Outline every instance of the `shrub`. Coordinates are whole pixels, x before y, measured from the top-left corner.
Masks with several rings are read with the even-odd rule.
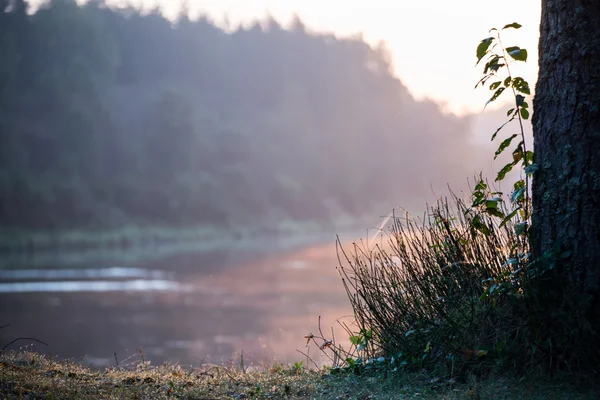
[[[502,224],[498,219],[484,213],[469,212],[468,204],[453,194],[448,199],[444,199],[429,207],[424,218],[414,218],[407,214],[402,217],[393,214],[387,240],[372,246],[368,243],[354,243],[350,250],[345,250],[338,240],[339,271],[354,311],[357,324],[361,331],[373,333],[363,350],[365,359],[385,356],[405,365],[421,368],[447,366],[450,374],[462,365],[494,362],[500,365],[513,362],[522,355],[522,347],[515,344],[525,339],[522,334],[524,319],[519,310],[526,305],[523,266],[528,249],[527,244],[516,235],[512,221]]]

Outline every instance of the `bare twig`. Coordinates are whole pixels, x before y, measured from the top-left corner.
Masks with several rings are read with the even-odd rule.
[[[309,357],[308,353],[305,353],[300,350],[297,349],[296,351],[305,356],[307,360],[311,361],[315,366],[318,369],[316,370],[321,370],[321,369],[312,358]]]
[[[40,340],[34,338],[26,337],[20,337],[13,340],[7,344],[1,349],[0,348],[0,353],[4,352],[10,345],[18,341],[23,340],[29,340],[34,341],[43,345],[48,346],[48,344]]]

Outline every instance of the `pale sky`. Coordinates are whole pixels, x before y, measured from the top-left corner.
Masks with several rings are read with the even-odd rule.
[[[534,86],[537,75],[537,51],[541,5],[541,0],[504,0],[500,2],[488,0],[219,0],[186,0],[191,12],[204,12],[219,23],[227,16],[230,24],[234,26],[271,15],[286,27],[296,13],[310,30],[333,32],[341,36],[362,33],[365,40],[374,44],[383,39],[392,55],[396,74],[417,98],[428,97],[447,104],[448,109],[457,112],[482,110],[491,93],[484,89],[473,90],[474,85],[481,76],[481,68],[475,68],[475,49],[480,40],[488,36],[489,29],[518,21],[523,27],[519,30],[507,33],[504,41],[506,46],[517,45],[528,50],[529,58],[526,64],[515,65],[513,75],[521,75]],[[162,4],[167,13],[174,11],[184,1],[176,0],[145,0],[144,4]]]
[[[396,74],[418,99],[428,97],[447,105],[447,109],[458,113],[481,110],[492,92],[483,89],[473,90],[474,85],[481,76],[481,67],[475,68],[475,49],[480,40],[488,36],[489,29],[518,21],[523,27],[519,30],[505,33],[505,46],[517,45],[528,50],[529,58],[526,64],[516,63],[512,75],[524,77],[533,87],[537,77],[537,49],[541,8],[541,0],[504,0],[499,2],[490,0],[211,0],[132,0],[128,3],[150,7],[160,5],[168,15],[174,15],[181,4],[186,4],[192,14],[205,13],[221,26],[226,17],[232,27],[271,15],[287,27],[294,14],[298,15],[309,30],[335,33],[341,37],[361,33],[366,41],[375,45],[380,41],[384,41],[392,56]],[[108,0],[113,4],[124,4],[125,0]]]

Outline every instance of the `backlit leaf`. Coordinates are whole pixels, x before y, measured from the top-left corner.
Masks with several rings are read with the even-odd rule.
[[[513,22],[513,23],[505,25],[502,29],[502,30],[510,28],[518,29],[522,27],[522,25],[516,22]]]
[[[492,97],[486,102],[486,106],[490,103],[496,100],[502,93],[505,89],[505,87],[502,87],[498,88]]]
[[[513,135],[503,141],[500,145],[498,149],[495,153],[494,159],[496,159],[510,144],[514,138],[518,136],[517,134],[513,134]]]
[[[518,207],[517,209],[513,210],[510,214],[505,217],[500,225],[500,227],[502,227],[508,222],[518,213],[519,209]]]
[[[499,202],[500,204],[501,199],[497,198],[494,198],[486,200],[486,208],[498,208]]]
[[[511,201],[514,202],[515,202],[523,197],[525,192],[525,188],[524,187],[516,190],[511,194]]]
[[[497,129],[491,137],[492,142],[493,141],[497,135],[500,130],[509,123],[513,120],[514,120],[515,116],[513,115],[509,120],[504,123],[498,128]]]
[[[476,54],[477,60],[477,65],[485,55],[486,55],[489,48],[494,39],[494,37],[490,37],[483,39],[480,43],[477,48]]]
[[[530,164],[532,165],[528,165],[525,169],[526,174],[530,175],[534,173],[538,168],[538,165],[536,164]]]
[[[528,54],[526,49],[522,49],[518,47],[515,46],[513,47],[506,48],[507,53],[515,60],[520,61],[524,61],[524,63],[527,59]]]
[[[523,159],[523,142],[520,142],[517,148],[513,151],[512,156],[513,154],[513,161],[516,163]]]
[[[474,190],[483,190],[487,188],[487,187],[486,183],[482,180],[480,180],[477,185],[476,185]]]
[[[488,208],[487,207],[486,212],[491,215],[499,218],[503,218],[505,217],[504,213],[500,210],[496,208]]]
[[[516,162],[513,162],[506,165],[499,171],[495,180],[496,181],[500,181],[504,179],[507,173],[509,173],[513,168],[516,164]]]
[[[526,81],[521,77],[516,77],[518,78],[514,78],[512,85],[517,91],[523,93],[527,95],[530,95],[530,90],[528,82]]]
[[[495,82],[491,84],[490,84],[489,88],[490,90],[494,90],[499,87],[502,83],[501,81],[496,81],[498,82]]]
[[[472,222],[472,226],[474,229],[483,233],[487,236],[491,233],[489,229],[481,220],[479,216],[477,216],[473,218]]]

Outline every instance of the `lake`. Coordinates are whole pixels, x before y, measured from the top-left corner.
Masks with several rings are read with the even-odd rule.
[[[340,318],[350,323],[351,308],[336,268],[337,260],[334,235],[302,241],[275,241],[263,239],[231,250],[195,251],[193,245],[170,248],[152,248],[53,254],[19,255],[3,258],[0,273],[0,325],[11,324],[0,330],[0,346],[17,337],[31,337],[47,342],[47,347],[29,340],[16,342],[11,348],[30,346],[37,351],[63,358],[70,358],[98,367],[148,360],[154,364],[168,362],[198,366],[203,363],[240,363],[242,352],[245,364],[270,365],[274,360],[285,363],[306,360],[297,350],[307,352],[305,334],[318,332],[318,319],[322,317],[322,328],[328,335],[334,326],[338,341],[348,339],[335,321]],[[313,345],[309,354],[318,363],[326,361]]]

